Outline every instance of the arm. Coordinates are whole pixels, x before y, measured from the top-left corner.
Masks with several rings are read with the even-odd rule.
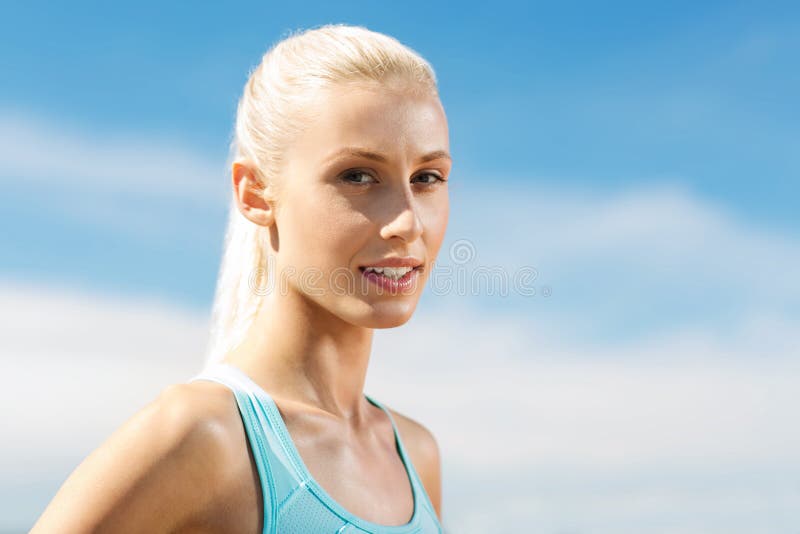
[[[218,426],[195,407],[192,394],[185,384],[175,384],[164,389],[158,398],[132,417],[84,460],[69,476],[32,529],[31,533],[68,532],[78,533],[91,532],[170,532],[200,516],[214,498],[224,474],[223,464],[224,438]]]

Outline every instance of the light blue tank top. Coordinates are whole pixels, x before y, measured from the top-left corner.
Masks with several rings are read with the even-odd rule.
[[[210,380],[226,385],[234,393],[257,468],[264,501],[263,534],[294,534],[321,533],[338,534],[365,533],[380,534],[443,533],[442,528],[431,502],[408,456],[390,412],[380,403],[364,393],[367,400],[384,411],[389,417],[394,430],[396,445],[410,481],[413,492],[414,508],[412,518],[404,525],[388,526],[367,521],[349,512],[329,495],[311,475],[301,458],[274,400],[241,369],[224,361],[211,364],[188,381]]]

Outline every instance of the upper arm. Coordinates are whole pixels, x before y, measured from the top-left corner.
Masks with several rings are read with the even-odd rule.
[[[190,520],[208,506],[220,486],[216,484],[222,471],[219,459],[224,449],[224,437],[219,424],[199,411],[193,401],[195,395],[189,384],[176,384],[166,387],[157,398],[128,420],[74,470],[61,487],[33,528],[32,532],[169,532]]]
[[[422,424],[410,418],[392,410],[392,414],[397,422],[400,433],[412,462],[422,482],[440,521],[442,517],[441,505],[442,495],[441,470],[441,455],[437,440],[432,432]]]

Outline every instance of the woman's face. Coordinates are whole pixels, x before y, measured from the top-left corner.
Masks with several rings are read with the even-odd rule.
[[[335,315],[353,324],[373,328],[387,328],[405,323],[413,313],[443,240],[449,216],[448,177],[451,168],[447,120],[439,98],[428,95],[422,96],[384,86],[334,86],[321,95],[312,110],[314,118],[286,154],[285,174],[281,176],[276,221],[279,244],[277,256],[278,282],[291,291],[298,291]],[[423,264],[410,274],[411,286],[404,288],[372,281],[376,274],[366,274],[361,267],[380,264],[384,258],[411,256]],[[376,159],[356,150],[381,156]]]

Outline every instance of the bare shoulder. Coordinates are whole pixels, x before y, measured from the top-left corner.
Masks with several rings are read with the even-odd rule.
[[[168,385],[157,397],[129,419],[85,459],[68,477],[35,525],[32,532],[109,532],[176,531],[187,529],[209,532],[215,531],[220,503],[231,502],[230,494],[240,490],[242,483],[235,478],[248,470],[247,454],[241,457],[241,426],[237,427],[238,410],[232,395],[224,386],[205,381]]]
[[[441,455],[437,440],[431,430],[418,421],[387,406],[398,427],[398,431],[414,466],[437,513],[441,520]]]
[[[404,443],[410,454],[412,454],[412,450],[417,453],[421,453],[421,458],[424,460],[439,455],[438,444],[433,432],[420,422],[402,413],[387,407],[391,413],[397,425]]]
[[[217,438],[218,445],[228,445],[228,439],[234,431],[239,430],[241,426],[238,409],[235,398],[230,390],[224,385],[206,380],[173,384],[162,390],[159,398],[164,409],[168,411],[168,417],[182,423],[185,427],[209,438]]]

